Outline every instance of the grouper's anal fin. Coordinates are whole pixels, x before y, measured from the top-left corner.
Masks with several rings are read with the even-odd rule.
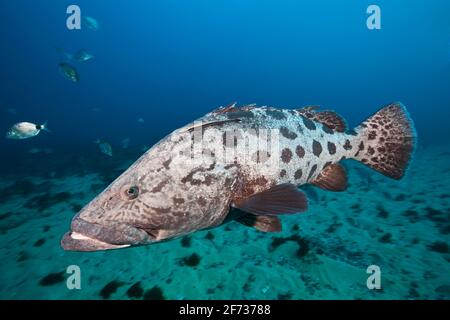
[[[345,170],[343,166],[337,163],[336,164],[332,164],[327,167],[310,183],[322,189],[330,191],[343,191],[347,189],[347,175]]]
[[[236,219],[236,221],[246,226],[251,227],[263,232],[282,232],[282,225],[279,218],[275,216],[265,216],[259,215],[248,214]]]

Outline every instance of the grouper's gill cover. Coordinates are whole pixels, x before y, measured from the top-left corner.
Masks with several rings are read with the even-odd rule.
[[[297,187],[307,183],[331,191],[345,191],[347,184],[346,170],[338,163],[344,159],[356,159],[385,175],[395,179],[401,178],[404,174],[415,145],[415,132],[413,124],[402,104],[394,103],[383,108],[354,130],[349,132],[343,119],[332,111],[320,111],[313,107],[296,110],[278,109],[251,105],[238,107],[234,104],[214,111],[174,132],[159,142],[74,217],[70,231],[63,237],[62,246],[68,250],[92,251],[118,248],[152,243],[184,235],[202,229],[217,226],[226,221],[233,220],[265,232],[276,232],[282,229],[279,214],[292,214],[307,210],[307,198]]]

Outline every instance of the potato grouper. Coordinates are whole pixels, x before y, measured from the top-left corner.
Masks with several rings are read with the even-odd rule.
[[[344,120],[333,111],[321,111],[314,107],[306,107],[298,110],[280,109],[250,105],[238,107],[234,104],[214,111],[194,122],[173,132],[150,149],[119,177],[75,216],[71,224],[71,231],[65,234],[61,243],[65,250],[90,251],[121,248],[158,242],[185,235],[199,230],[218,226],[228,221],[236,221],[265,232],[276,232],[281,230],[280,215],[298,213],[307,210],[307,197],[298,187],[308,183],[328,191],[344,191],[347,186],[346,172],[339,162],[344,159],[354,159],[390,178],[399,179],[403,177],[414,150],[416,137],[414,125],[402,103],[393,103],[383,108],[353,130],[348,130]]]

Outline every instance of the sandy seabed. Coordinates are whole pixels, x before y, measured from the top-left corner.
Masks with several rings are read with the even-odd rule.
[[[310,209],[305,213],[282,217],[283,232],[275,234],[262,233],[234,222],[210,230],[200,231],[186,237],[150,246],[103,252],[85,253],[62,251],[59,240],[69,228],[70,222],[75,213],[107,185],[106,180],[95,169],[79,174],[16,177],[9,175],[0,178],[0,299],[450,299],[450,255],[449,251],[450,217],[450,150],[443,146],[426,146],[418,149],[407,175],[400,181],[391,180],[353,161],[343,162],[349,174],[349,189],[345,192],[335,193],[308,186],[303,188],[310,199]],[[79,265],[81,272],[81,290],[69,290],[66,285],[67,276],[66,269],[69,265]],[[366,285],[368,265],[378,265],[381,270],[381,290],[369,290]],[[123,170],[127,165],[122,165],[117,171]]]

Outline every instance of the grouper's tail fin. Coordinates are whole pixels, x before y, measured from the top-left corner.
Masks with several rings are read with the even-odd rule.
[[[415,148],[416,140],[416,133],[413,122],[403,104],[397,102],[389,105],[383,108],[365,121],[355,129],[356,134],[357,151],[353,158],[363,163],[386,176],[395,179],[401,179],[405,172],[411,159]]]

